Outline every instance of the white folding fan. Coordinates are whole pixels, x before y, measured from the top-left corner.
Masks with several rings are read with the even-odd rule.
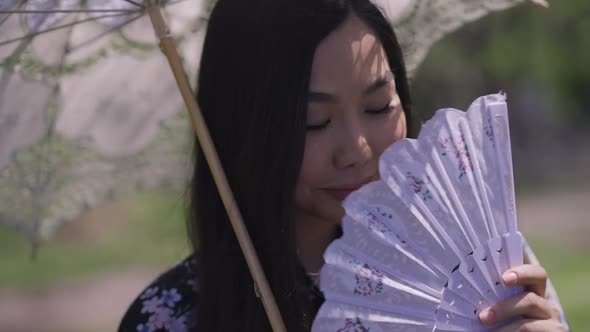
[[[350,194],[344,203],[346,214],[343,221],[343,236],[332,243],[324,254],[325,264],[320,273],[320,287],[326,299],[314,321],[312,331],[357,332],[404,331],[487,331],[492,329],[481,324],[478,315],[482,309],[520,292],[522,288],[506,287],[501,280],[501,274],[512,267],[523,263],[523,238],[517,230],[511,152],[505,95],[496,94],[478,98],[466,112],[453,109],[441,109],[426,123],[417,139],[405,139],[390,146],[381,156],[379,166],[380,180],[371,183]]]

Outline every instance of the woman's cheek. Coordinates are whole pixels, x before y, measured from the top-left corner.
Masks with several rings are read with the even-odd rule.
[[[402,111],[393,113],[388,121],[383,121],[380,128],[376,128],[372,132],[373,134],[374,150],[379,157],[384,151],[387,148],[395,142],[399,140],[407,137],[407,131],[406,124],[405,115]]]
[[[304,187],[309,190],[313,186],[318,184],[318,180],[322,178],[325,160],[328,151],[323,151],[321,142],[311,139],[306,141],[302,165],[299,180]]]

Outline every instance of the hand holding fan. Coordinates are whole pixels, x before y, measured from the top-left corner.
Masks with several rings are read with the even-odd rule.
[[[343,236],[332,243],[324,254],[325,263],[320,275],[320,287],[327,299],[314,321],[312,331],[487,331],[493,329],[480,324],[479,311],[518,293],[523,289],[504,286],[500,275],[510,268],[523,263],[523,239],[517,229],[511,152],[505,95],[497,94],[478,98],[466,112],[450,109],[439,110],[431,120],[426,123],[417,139],[405,139],[390,146],[379,159],[380,180],[369,184],[350,194],[344,203],[346,214],[343,221]]]

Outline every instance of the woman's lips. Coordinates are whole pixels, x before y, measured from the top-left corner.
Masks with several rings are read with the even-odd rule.
[[[349,194],[355,190],[355,189],[340,190],[336,189],[325,189],[327,193],[339,200],[341,201],[345,199]]]
[[[362,180],[355,184],[349,185],[345,185],[334,188],[324,188],[325,191],[329,194],[337,199],[342,201],[343,200],[352,192],[358,189],[364,185],[370,182],[374,181],[374,177],[369,177]]]

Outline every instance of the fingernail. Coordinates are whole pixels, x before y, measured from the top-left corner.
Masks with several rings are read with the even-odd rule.
[[[503,279],[506,284],[513,284],[516,282],[517,278],[517,274],[514,272],[509,272],[504,275],[503,274]]]
[[[494,318],[495,314],[495,312],[491,309],[485,309],[485,310],[481,312],[479,316],[482,321],[483,322],[488,324],[492,322]]]

